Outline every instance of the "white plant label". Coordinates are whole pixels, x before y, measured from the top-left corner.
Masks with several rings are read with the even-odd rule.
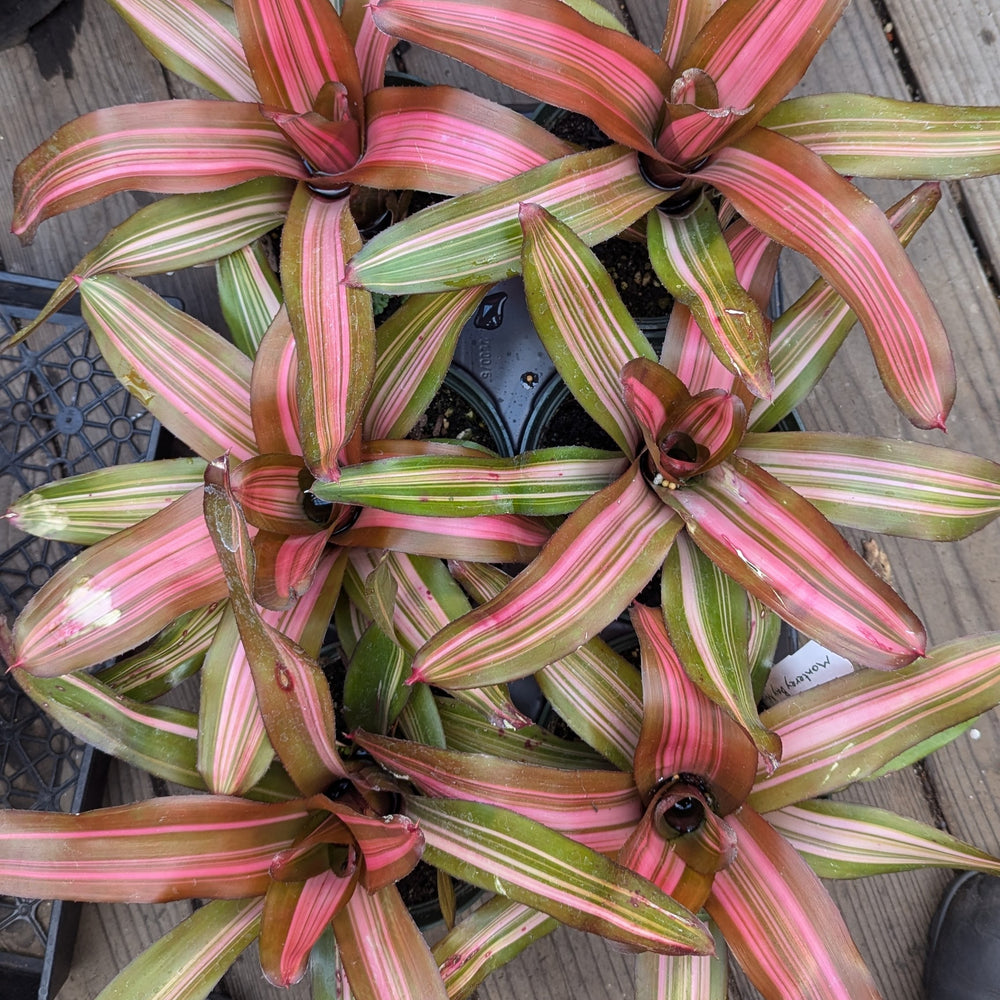
[[[843,657],[828,650],[814,640],[810,640],[796,651],[774,664],[764,688],[762,699],[763,704],[768,707],[791,695],[853,672],[853,664]]]

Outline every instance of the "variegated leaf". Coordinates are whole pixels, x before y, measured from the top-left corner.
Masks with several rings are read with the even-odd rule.
[[[616,482],[598,493],[569,516],[538,557],[496,598],[442,629],[415,656],[412,679],[461,688],[523,677],[576,649],[616,617],[651,577],[667,552],[680,525],[645,485],[637,464]]]
[[[427,842],[425,859],[450,874],[495,891],[547,913],[565,923],[629,945],[668,954],[710,952],[713,948],[712,938],[696,918],[651,883],[593,851],[529,819],[489,805],[452,800],[407,797],[407,813],[419,821]]]
[[[610,435],[629,458],[634,457],[640,438],[639,431],[621,396],[619,374],[624,366],[635,357],[654,358],[654,351],[627,310],[607,271],[582,239],[543,208],[527,202],[520,207],[519,218],[523,230],[522,265],[527,302],[534,326],[563,380],[585,411]]]
[[[680,489],[664,492],[664,499],[682,515],[692,540],[730,576],[789,623],[843,656],[865,665],[881,669],[902,666],[923,653],[925,640],[922,624],[904,602],[869,567],[814,507],[761,469],[735,456]]]

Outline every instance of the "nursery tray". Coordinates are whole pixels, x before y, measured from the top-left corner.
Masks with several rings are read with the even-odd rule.
[[[153,459],[160,439],[159,423],[114,379],[74,302],[53,316],[24,343],[11,348],[2,345],[41,310],[57,283],[0,271],[0,495],[6,503],[44,482],[112,465]],[[99,804],[104,758],[47,718],[7,675],[0,675],[0,807],[77,812]],[[0,972],[5,1000],[48,1000],[56,995],[69,969],[79,914],[79,904],[14,898],[0,895]],[[11,619],[58,567],[72,557],[79,547],[10,532],[13,537],[0,554],[0,614]]]

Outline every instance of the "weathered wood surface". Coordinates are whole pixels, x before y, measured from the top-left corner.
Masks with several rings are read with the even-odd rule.
[[[11,214],[10,178],[17,162],[64,121],[101,106],[188,94],[185,85],[166,76],[101,0],[70,0],[61,11],[61,30],[0,54],[0,263],[10,271],[59,278],[111,227],[146,201],[142,195],[122,195],[44,223],[33,245],[23,248],[5,231]],[[924,0],[889,0],[893,42],[888,40],[871,0],[856,0],[801,86],[804,91],[856,90],[901,97],[907,94],[894,49],[901,46],[924,98],[955,103],[1000,103],[1000,62],[996,57],[1000,24],[989,0],[953,0],[945,6]],[[948,186],[941,208],[910,250],[949,328],[960,372],[960,390],[946,444],[999,460],[1000,396],[997,353],[1000,312],[982,262],[995,271],[1000,253],[1000,180],[989,179]],[[848,797],[935,822],[989,850],[1000,852],[1000,717],[992,712],[971,733],[918,768],[851,790]],[[883,540],[900,592],[923,615],[933,643],[1000,625],[1000,525],[995,525],[966,542],[948,546]],[[926,927],[949,873],[932,872],[895,875],[831,887],[861,949],[888,1000],[918,999]],[[631,958],[590,936],[560,930],[483,985],[480,995],[491,1000],[600,1000],[631,995]],[[86,906],[71,975],[59,1000],[90,1000],[124,963],[190,910],[185,904],[164,907]],[[913,431],[889,404],[879,384],[864,338],[857,332],[802,413],[809,426],[937,441],[940,435]],[[156,287],[179,295],[196,316],[217,324],[210,271],[157,280]],[[404,57],[405,68],[428,79],[468,85],[473,78],[467,69],[412,48]],[[657,45],[667,0],[627,0],[628,12],[640,38]],[[226,980],[236,1000],[280,995],[265,985],[250,956]],[[106,801],[130,801],[152,794],[148,779],[125,768],[113,768]],[[805,286],[810,270],[790,257],[781,266],[790,292]],[[884,207],[897,198],[902,186],[880,183],[865,187]],[[486,96],[511,98],[486,80],[480,87]],[[750,998],[754,991],[738,981],[730,995]],[[978,238],[980,258],[963,222],[963,212]]]

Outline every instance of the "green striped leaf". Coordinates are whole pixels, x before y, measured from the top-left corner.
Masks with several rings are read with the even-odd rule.
[[[334,502],[367,506],[402,513],[450,516],[469,516],[501,513],[540,516],[568,513],[593,494],[611,483],[626,470],[627,459],[584,448],[554,448],[529,452],[511,459],[483,457],[453,458],[432,455],[381,459],[343,468],[336,482],[317,481],[310,489],[317,497]]]
[[[810,148],[841,174],[871,177],[928,180],[960,180],[1000,172],[1000,108],[976,106],[946,106],[902,101],[862,94],[845,93],[816,95],[783,101],[768,114],[764,125]]]
[[[96,676],[118,694],[143,702],[148,702],[165,694],[199,669],[227,606],[227,601],[220,602],[183,614],[165,628],[138,652],[118,659],[111,665],[99,670]]]
[[[203,458],[210,461],[222,453],[231,453],[235,461],[244,460],[257,452],[250,417],[250,363],[246,356],[214,331],[172,306],[138,282],[114,274],[84,279],[80,287],[83,314],[100,347],[102,355],[123,385],[168,429]]]
[[[750,640],[750,618],[749,597],[744,589],[699,551],[683,534],[678,539],[665,561],[661,578],[661,607],[671,641],[688,675],[705,695],[728,712],[744,728],[761,753],[776,766],[781,753],[780,740],[760,724],[751,679],[749,654]]]
[[[408,814],[419,821],[426,840],[425,860],[452,875],[544,912],[569,925],[628,945],[669,954],[713,951],[713,939],[696,918],[651,883],[597,853],[529,819],[486,804],[412,797],[406,799]]]
[[[762,722],[781,736],[784,753],[781,767],[769,778],[759,774],[750,802],[758,811],[769,812],[800,801],[833,792],[857,780],[866,778],[914,745],[989,710],[1000,701],[1000,634],[993,633],[944,643],[913,664],[891,674],[864,670],[836,679],[784,700],[762,714]]]
[[[537,671],[534,676],[548,702],[578,736],[623,771],[631,770],[642,719],[642,686],[638,669],[599,638],[593,638],[572,653]],[[497,567],[481,564],[451,563],[451,573],[479,604],[497,597],[512,578]]]
[[[219,97],[256,103],[260,98],[238,38],[236,21],[231,8],[220,0],[108,0],[160,63],[186,80],[204,88]]]
[[[83,545],[91,545],[150,516],[202,484],[205,465],[204,459],[180,458],[108,467],[45,483],[17,499],[7,510],[6,520],[20,530],[36,536]]]
[[[522,265],[527,302],[534,326],[565,383],[587,413],[604,429],[630,458],[634,456],[640,439],[639,431],[621,396],[620,371],[635,357],[655,358],[655,353],[624,305],[607,271],[586,244],[569,227],[533,203],[522,204],[518,215],[523,230]]]
[[[825,878],[854,878],[887,872],[932,867],[982,871],[1000,875],[1000,859],[963,842],[936,827],[899,816],[888,811],[868,806],[831,800],[810,800],[769,813],[764,818],[800,853],[819,876]]]
[[[279,282],[258,241],[220,257],[216,262],[216,276],[221,308],[234,343],[249,357],[255,357],[264,335],[280,309],[283,299]]]
[[[204,1000],[229,967],[258,935],[263,901],[259,898],[239,900],[213,900],[199,908],[130,963],[98,996],[95,1000],[126,1000],[138,996],[153,1000]]]
[[[636,956],[636,997],[663,1000],[726,1000],[728,980],[728,952],[721,934],[713,923],[708,923],[716,942],[716,955],[702,956],[663,956],[652,953],[642,953]]]
[[[425,411],[444,380],[461,330],[489,289],[485,287],[410,296],[376,331],[376,366],[363,420],[364,439],[369,441],[406,436]]]
[[[647,216],[647,237],[651,263],[664,285],[676,299],[690,309],[719,361],[728,369],[741,378],[757,397],[769,398],[774,387],[768,359],[769,333],[761,309],[740,282],[714,206],[707,196],[703,195],[686,215],[670,215],[657,209]]]
[[[460,923],[434,946],[433,955],[439,966],[450,1000],[465,1000],[488,975],[507,964],[529,945],[557,928],[557,921],[545,914],[497,895],[462,919]]]
[[[639,173],[634,152],[613,145],[604,149],[574,153],[477,192],[423,210],[374,237],[348,264],[347,281],[371,290],[395,293],[446,291],[459,287],[492,284],[519,273],[522,232],[518,219],[519,206],[526,200],[541,207],[570,227],[589,246],[617,234],[661,200],[663,192],[647,184]]]
[[[914,442],[821,433],[773,433],[746,436],[738,454],[760,466],[813,504],[834,523],[867,531],[938,541],[951,541],[963,538],[991,522],[1000,512],[1000,465],[972,455]]]

